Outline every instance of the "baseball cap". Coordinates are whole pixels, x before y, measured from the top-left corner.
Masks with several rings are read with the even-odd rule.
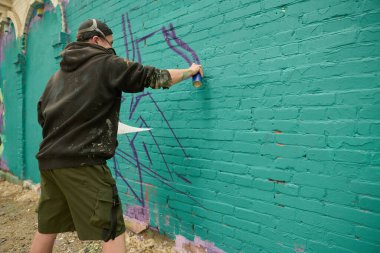
[[[77,36],[76,34],[77,41],[85,41],[93,37],[94,36],[99,36],[105,39],[106,36],[111,35],[113,34],[112,30],[103,22],[99,20],[95,19],[89,19],[81,23],[81,24],[78,29]]]

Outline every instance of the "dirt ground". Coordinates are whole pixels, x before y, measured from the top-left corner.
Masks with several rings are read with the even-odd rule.
[[[34,191],[19,185],[12,184],[6,181],[0,180],[0,253],[6,253],[10,252],[25,253],[29,251],[32,239],[37,227],[37,215],[35,211],[38,203],[38,194]],[[174,246],[174,242],[149,230],[137,235],[131,232],[126,232],[126,237],[127,253],[175,253]],[[84,242],[78,240],[75,233],[59,234],[55,242],[53,253],[96,253],[101,252],[101,243],[96,241]]]

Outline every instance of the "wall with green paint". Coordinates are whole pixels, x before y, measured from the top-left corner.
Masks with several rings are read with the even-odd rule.
[[[176,240],[179,248],[190,241],[216,252],[307,252],[311,253],[328,252],[352,253],[357,252],[378,252],[380,248],[380,120],[379,115],[380,103],[380,3],[375,0],[352,1],[344,0],[319,1],[309,0],[271,1],[267,0],[213,1],[72,1],[66,1],[66,17],[71,39],[75,40],[75,31],[83,20],[94,17],[106,21],[114,32],[114,46],[119,56],[161,68],[186,68],[189,62],[199,60],[204,66],[206,75],[202,89],[194,89],[188,79],[168,90],[148,90],[139,94],[125,94],[120,117],[121,122],[138,127],[151,127],[152,131],[129,135],[120,135],[117,154],[108,164],[116,178],[126,215],[145,222]],[[26,115],[35,113],[32,105],[44,85],[28,83],[46,80],[57,64],[49,47],[54,39],[42,39],[46,47],[46,61],[51,64],[39,77],[31,71],[35,67],[28,58],[29,53],[37,58],[38,52],[26,52],[27,66],[31,70],[26,74]],[[41,29],[53,34],[57,31],[59,13],[53,11],[45,14],[30,32],[28,46],[37,50],[40,46],[35,45]],[[12,50],[5,46],[3,50],[5,57],[1,67],[3,73]],[[25,151],[27,163],[33,163],[31,156],[35,148],[27,145]],[[20,101],[4,99],[4,107],[20,105]],[[12,145],[4,143],[4,155]],[[14,165],[9,168],[17,174],[19,167]],[[3,96],[13,97],[2,88]],[[9,76],[18,76],[7,72]]]
[[[66,41],[62,42],[65,38],[61,32],[61,15],[60,8],[54,8],[50,2],[45,2],[45,10],[43,18],[36,16],[36,10],[32,8],[30,17],[27,22],[23,37],[16,39],[14,29],[7,33],[2,34],[1,43],[1,87],[4,99],[4,115],[2,139],[3,139],[3,153],[2,168],[10,171],[20,178],[40,182],[37,161],[35,158],[42,135],[37,120],[36,109],[37,102],[42,93],[47,81],[59,66],[59,55]]]
[[[46,84],[50,77],[59,67],[58,57],[61,47],[58,51],[54,46],[60,36],[61,26],[61,21],[59,8],[55,9],[50,5],[46,5],[43,19],[34,14],[29,26],[26,49],[25,80],[25,106],[26,110],[25,119],[25,143],[27,148],[25,150],[25,177],[39,183],[38,163],[35,156],[38,151],[39,145],[42,139],[42,135],[41,131],[35,131],[40,128],[38,124],[36,111],[37,109],[37,103],[44,89]]]
[[[8,34],[1,34],[0,64],[1,68],[0,77],[0,85],[3,101],[2,128],[1,137],[2,146],[1,161],[1,169],[8,170],[10,169],[14,174],[21,178],[23,177],[23,153],[22,124],[22,103],[24,96],[22,88],[22,82],[21,67],[23,59],[19,53],[20,40],[16,39],[13,25]]]

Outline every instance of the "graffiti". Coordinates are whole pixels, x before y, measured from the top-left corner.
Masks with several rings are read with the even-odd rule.
[[[176,244],[176,251],[179,252],[199,252],[226,253],[226,252],[216,247],[214,243],[207,241],[203,241],[200,237],[196,236],[195,235],[194,240],[193,242],[180,235],[177,235],[175,240]]]
[[[138,140],[139,131],[130,136],[125,135],[130,148],[129,153],[121,148],[117,148],[116,153],[113,159],[113,167],[116,177],[121,179],[127,187],[128,194],[131,194],[138,202],[139,206],[129,206],[127,210],[127,216],[144,221],[149,221],[149,212],[146,201],[148,197],[147,190],[149,185],[145,183],[146,187],[145,199],[143,189],[144,181],[143,174],[155,179],[168,187],[172,190],[189,198],[197,204],[203,206],[189,194],[173,186],[176,179],[188,184],[192,182],[173,170],[168,163],[159,143],[153,132],[149,130],[149,134],[155,148],[163,162],[167,172],[166,176],[158,173],[153,169],[154,162],[145,142]],[[164,26],[140,38],[136,38],[133,33],[132,26],[128,14],[122,15],[121,19],[123,32],[123,37],[125,49],[125,54],[128,59],[133,61],[142,62],[142,57],[140,47],[141,43],[154,36],[163,36],[166,46],[173,52],[183,58],[186,63],[190,65],[194,62],[199,64],[200,62],[198,57],[194,50],[177,36],[174,26],[170,23],[168,28]],[[142,116],[135,113],[137,108],[143,100],[147,103],[151,103],[165,124],[166,129],[168,130],[180,149],[184,157],[189,158],[179,139],[176,135],[164,113],[155,100],[151,93],[145,91],[137,96],[131,95],[130,99],[128,119],[137,118],[136,122],[140,127],[151,128],[150,123]],[[122,174],[120,163],[125,162],[137,169],[138,181],[139,185],[138,189],[134,188]],[[140,144],[145,158],[149,164],[144,164],[140,156],[137,151]],[[123,97],[121,102],[125,104],[127,99]]]
[[[4,159],[3,160],[4,144],[4,137],[3,133],[4,127],[4,118],[5,112],[3,100],[3,95],[1,87],[0,89],[0,169],[2,170],[9,171],[9,169]]]

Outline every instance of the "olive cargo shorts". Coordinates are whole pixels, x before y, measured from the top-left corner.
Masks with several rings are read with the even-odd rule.
[[[115,182],[109,169],[106,165],[94,165],[92,166],[46,170],[40,170],[41,180],[41,194],[37,211],[38,213],[38,231],[43,234],[51,234],[72,231],[76,231],[80,240],[104,240],[103,235],[103,229],[111,229],[111,210],[113,202],[113,190],[112,186]],[[122,211],[121,204],[118,204],[116,214],[117,220],[116,233],[116,237],[125,232],[125,226]]]

